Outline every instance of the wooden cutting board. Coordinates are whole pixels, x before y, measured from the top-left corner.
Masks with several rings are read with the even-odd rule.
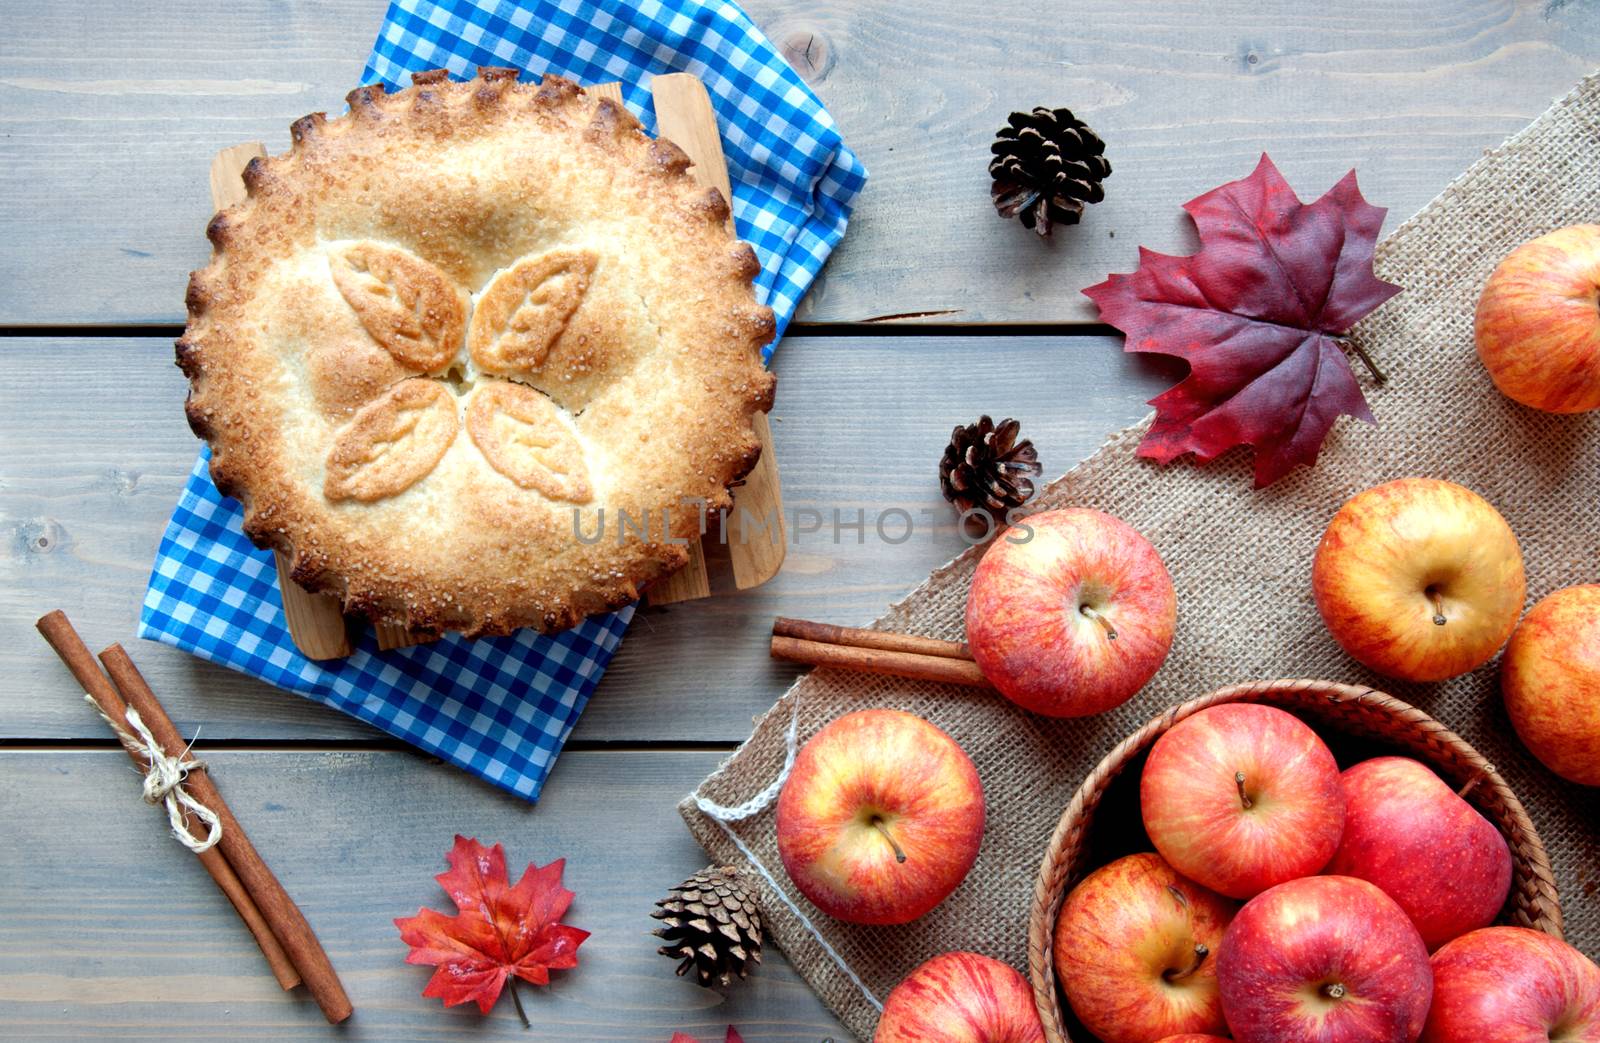
[[[759,413],[752,418],[762,451],[756,467],[733,492],[734,502],[723,537],[737,590],[761,585],[778,572],[785,557],[787,541],[776,462],[767,414]],[[716,188],[731,201],[731,187],[715,115],[703,83],[691,73],[657,75],[651,86],[659,134],[677,144],[692,160],[691,174],[704,186]],[[347,657],[353,649],[350,633],[365,621],[344,616],[337,597],[307,592],[290,578],[288,557],[280,551],[275,554],[287,625],[298,649],[311,660]],[[683,569],[652,584],[645,592],[650,603],[661,605],[707,597],[712,593],[705,549],[700,542],[690,544],[690,560]],[[213,160],[209,177],[213,201],[219,211],[246,198],[241,174],[250,160],[267,154],[261,143],[251,142],[223,149]],[[386,650],[430,640],[393,625],[375,625],[379,647]],[[620,84],[605,84],[590,88],[591,93],[622,103]],[[767,520],[777,518],[776,530],[766,527]]]

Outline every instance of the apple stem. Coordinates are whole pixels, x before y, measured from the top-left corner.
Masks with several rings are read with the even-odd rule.
[[[1337,342],[1353,351],[1371,373],[1375,381],[1380,385],[1386,382],[1387,378],[1383,372],[1379,370],[1372,359],[1362,347],[1351,339],[1341,338]]]
[[[895,854],[898,863],[904,863],[908,858],[880,818],[874,818],[872,824],[889,843]]]
[[[1246,784],[1246,774],[1241,771],[1235,773],[1235,780],[1239,795],[1243,808],[1248,810],[1253,807],[1253,803],[1246,793],[1245,782]]]
[[[1209,954],[1209,947],[1202,943],[1197,943],[1194,947],[1194,958],[1191,964],[1187,969],[1177,972],[1170,970],[1164,972],[1163,976],[1168,983],[1181,981],[1198,971]]]
[[[1458,797],[1464,798],[1474,790],[1484,778],[1484,774],[1481,770],[1470,779],[1455,792]]]
[[[1325,985],[1321,988],[1320,992],[1327,998],[1334,1000],[1342,999],[1346,994],[1346,988],[1340,983],[1335,982]]]
[[[1432,622],[1436,625],[1441,626],[1445,625],[1447,621],[1444,613],[1441,594],[1435,589],[1430,587],[1427,592],[1432,601],[1435,610]]]
[[[1114,641],[1118,638],[1116,630],[1107,618],[1091,606],[1086,604],[1080,606],[1080,613],[1100,624],[1106,632],[1108,640]]]

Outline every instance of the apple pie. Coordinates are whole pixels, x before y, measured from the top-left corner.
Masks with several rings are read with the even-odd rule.
[[[213,258],[188,284],[188,325],[177,345],[178,363],[190,380],[189,423],[210,445],[216,487],[243,504],[245,531],[257,545],[287,552],[296,583],[341,597],[346,609],[423,633],[503,634],[524,626],[552,632],[637,598],[640,586],[683,565],[708,512],[730,504],[728,487],[751,470],[759,451],[751,417],[770,408],[774,384],[759,357],[775,322],[751,290],[758,259],[726,229],[727,201],[696,185],[680,148],[647,135],[625,109],[559,78],[520,83],[514,70],[483,68],[468,82],[430,71],[399,93],[368,86],[348,95],[348,115],[297,120],[290,153],[252,162],[244,173],[249,198],[210,221]]]

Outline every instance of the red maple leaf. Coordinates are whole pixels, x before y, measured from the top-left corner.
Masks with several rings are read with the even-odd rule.
[[[697,1039],[682,1032],[675,1032],[668,1043],[700,1043]],[[742,1036],[730,1025],[726,1032],[723,1043],[743,1043]]]
[[[422,995],[442,999],[447,1007],[475,1000],[482,1014],[488,1014],[508,980],[519,1016],[528,1024],[515,985],[515,977],[539,985],[549,984],[549,970],[576,967],[578,947],[590,933],[559,922],[575,895],[560,885],[565,859],[559,859],[540,869],[531,863],[515,887],[509,884],[503,848],[498,843],[486,850],[478,841],[457,835],[447,858],[450,870],[435,877],[459,910],[453,917],[425,907],[414,917],[395,919],[403,941],[411,947],[406,963],[437,966]]]
[[[1102,319],[1125,333],[1125,350],[1178,356],[1190,364],[1186,379],[1151,401],[1158,415],[1137,452],[1164,464],[1187,452],[1204,462],[1239,444],[1255,446],[1255,486],[1269,485],[1300,463],[1313,464],[1322,442],[1340,414],[1374,421],[1339,339],[1358,320],[1401,289],[1372,274],[1373,251],[1386,210],[1369,205],[1360,194],[1353,169],[1316,203],[1302,204],[1265,153],[1251,176],[1219,187],[1185,204],[1202,241],[1199,253],[1172,257],[1141,248],[1139,269],[1083,290],[1099,307]]]

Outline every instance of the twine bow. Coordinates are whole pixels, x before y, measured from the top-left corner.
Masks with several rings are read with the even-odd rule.
[[[174,837],[185,847],[198,854],[215,846],[221,840],[222,826],[218,815],[183,789],[190,771],[205,769],[205,762],[190,757],[188,747],[177,756],[168,756],[133,707],[126,708],[126,721],[132,732],[103,713],[92,697],[86,693],[85,697],[112,729],[124,747],[145,761],[148,766],[143,779],[142,795],[147,804],[165,804]],[[205,839],[196,839],[186,826],[185,809],[207,826]]]

